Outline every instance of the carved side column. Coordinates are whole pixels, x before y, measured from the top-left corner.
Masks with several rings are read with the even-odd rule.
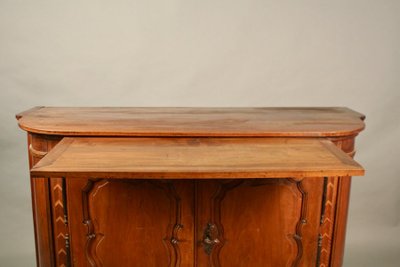
[[[55,262],[57,267],[70,267],[70,243],[68,227],[68,218],[66,196],[66,184],[63,178],[51,178],[50,181],[51,208],[52,212],[53,240],[54,244]]]
[[[54,242],[53,239],[52,214],[52,207],[50,193],[50,184],[48,178],[34,178],[30,177],[31,184],[32,204],[34,224],[35,240],[37,266],[42,267],[46,267],[55,266]],[[53,137],[28,133],[29,163],[30,168],[46,155],[48,151],[54,147],[62,137]]]
[[[326,191],[325,210],[324,215],[321,219],[321,226],[320,230],[321,238],[321,252],[319,262],[319,267],[341,267],[343,263],[346,230],[349,204],[351,181],[351,177],[329,177],[327,181],[325,189]],[[332,138],[331,139],[334,143],[351,157],[355,155],[354,144],[355,136],[346,136],[348,137]]]

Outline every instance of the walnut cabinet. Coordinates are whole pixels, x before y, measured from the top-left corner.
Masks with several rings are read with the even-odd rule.
[[[28,144],[37,262],[38,266],[200,266],[303,267],[342,266],[351,177],[363,175],[364,169],[352,159],[355,153],[354,139],[364,127],[364,116],[347,108],[73,108],[37,107],[17,115],[19,126],[28,132]]]

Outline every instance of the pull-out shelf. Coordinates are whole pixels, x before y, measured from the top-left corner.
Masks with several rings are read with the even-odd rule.
[[[66,137],[37,164],[31,170],[32,176],[46,177],[50,176],[61,177],[125,178],[167,179],[228,178],[279,178],[296,177],[351,176],[363,175],[363,168],[345,153],[328,140],[316,138],[82,138],[72,138]]]

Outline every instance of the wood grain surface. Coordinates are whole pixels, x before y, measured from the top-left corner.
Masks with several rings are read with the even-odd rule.
[[[30,170],[33,176],[48,176],[108,178],[184,179],[207,178],[272,178],[363,175],[364,169],[350,157],[334,145],[331,141],[317,138],[80,138],[66,137],[36,165]]]
[[[340,136],[355,135],[364,128],[364,115],[344,107],[320,108],[276,108],[146,108],[119,108],[115,107],[101,108],[43,107],[36,107],[16,115],[20,127],[26,131],[44,134],[73,136],[71,135],[88,136],[217,136],[313,136]]]
[[[194,254],[193,240],[194,236],[193,200],[193,182],[188,180],[143,180],[105,179],[91,180],[78,178],[76,179],[67,179],[70,226],[72,236],[71,245],[72,266],[87,267],[100,266],[104,267],[121,266],[129,266],[192,267]]]
[[[346,108],[71,108],[37,107],[16,115],[19,126],[28,131],[29,158],[31,171],[32,197],[38,266],[116,266],[136,264],[142,266],[247,266],[342,267],[351,175],[363,175],[364,171],[351,157],[355,154],[354,138],[364,127],[364,115]]]
[[[196,181],[197,195],[196,211],[197,225],[197,267],[217,267],[224,266],[247,267],[281,266],[300,267],[309,267],[316,266],[317,252],[317,235],[320,216],[323,179],[319,177],[311,177],[298,181],[291,179],[249,179]],[[214,226],[210,237],[216,241],[209,254],[204,252],[205,245],[202,241],[204,229],[210,224]]]

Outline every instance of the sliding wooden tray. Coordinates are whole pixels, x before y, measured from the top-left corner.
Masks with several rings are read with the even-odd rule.
[[[32,175],[38,177],[62,177],[123,178],[167,179],[254,178],[320,177],[335,176],[355,176],[364,174],[363,168],[344,152],[338,148],[330,140],[315,138],[95,138],[78,138],[66,137],[38,163],[31,170]]]

